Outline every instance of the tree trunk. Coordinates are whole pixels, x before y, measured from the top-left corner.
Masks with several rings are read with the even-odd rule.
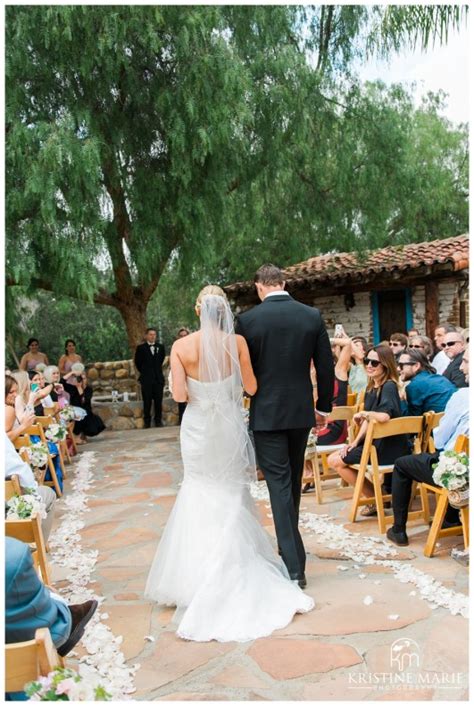
[[[116,305],[124,321],[126,328],[129,347],[133,358],[137,345],[143,342],[144,337],[147,326],[146,310],[148,302],[141,299],[136,298],[126,303],[117,303]]]

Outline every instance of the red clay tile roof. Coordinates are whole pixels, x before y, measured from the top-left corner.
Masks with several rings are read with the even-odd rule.
[[[397,246],[370,251],[361,257],[354,253],[340,253],[318,256],[286,268],[285,272],[287,282],[297,285],[314,281],[356,280],[360,281],[378,274],[446,264],[452,264],[452,271],[458,271],[469,267],[469,239],[467,234],[450,238],[420,243]],[[254,285],[250,281],[232,284],[225,288],[231,296],[248,290]]]

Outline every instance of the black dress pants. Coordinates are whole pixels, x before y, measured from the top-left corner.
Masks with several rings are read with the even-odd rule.
[[[262,471],[268,486],[277,539],[282,558],[292,579],[301,578],[305,570],[306,554],[298,527],[299,510],[305,451],[310,428],[301,429],[270,431],[253,431],[258,466]]]
[[[432,466],[438,461],[439,453],[424,453],[400,457],[395,463],[392,475],[392,505],[394,516],[394,531],[399,532],[406,531],[406,526],[413,481],[429,483],[434,485],[433,478],[433,471]],[[453,523],[459,521],[459,512],[454,508],[449,505],[445,517],[446,521]]]
[[[141,386],[142,392],[144,416],[144,423],[146,427],[150,427],[151,417],[151,410],[152,400],[154,403],[154,417],[156,426],[161,426],[162,422],[162,403],[164,384],[163,382],[154,381],[156,382],[146,384]]]

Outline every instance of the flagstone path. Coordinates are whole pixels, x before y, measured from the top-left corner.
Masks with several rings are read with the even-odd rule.
[[[339,553],[319,544],[314,533],[302,531],[308,555],[307,572],[308,592],[316,601],[316,610],[296,617],[290,625],[267,638],[248,643],[192,643],[176,638],[172,622],[173,610],[157,606],[143,599],[144,586],[153,556],[182,479],[178,427],[124,432],[106,432],[83,448],[95,452],[94,480],[81,537],[84,550],[96,549],[99,553],[94,575],[94,592],[107,597],[101,609],[109,614],[106,623],[115,635],[123,635],[122,649],[128,663],[141,665],[135,676],[135,700],[468,700],[468,621],[441,608],[432,609],[428,603],[412,593],[415,586],[398,582],[389,567],[380,566],[355,567],[354,562],[341,558]],[[397,557],[434,577],[450,589],[467,594],[469,572],[450,558],[451,547],[461,545],[461,537],[442,540],[432,560],[422,556],[427,530],[420,522],[408,531],[413,540]],[[372,519],[350,524],[345,521],[351,490],[330,482],[323,506],[316,506],[313,492],[302,497],[302,512],[327,514],[351,531],[377,536],[376,522]],[[412,665],[398,661],[395,643],[400,638],[411,640]],[[263,525],[273,537],[273,523],[267,500],[258,501]],[[367,594],[374,598],[371,606],[363,603]],[[65,487],[70,486],[71,472]]]

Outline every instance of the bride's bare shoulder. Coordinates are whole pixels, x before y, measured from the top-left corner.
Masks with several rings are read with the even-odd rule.
[[[200,331],[198,331],[178,339],[174,342],[172,346],[172,350],[176,351],[177,353],[188,350],[193,348],[199,340],[200,335]]]

